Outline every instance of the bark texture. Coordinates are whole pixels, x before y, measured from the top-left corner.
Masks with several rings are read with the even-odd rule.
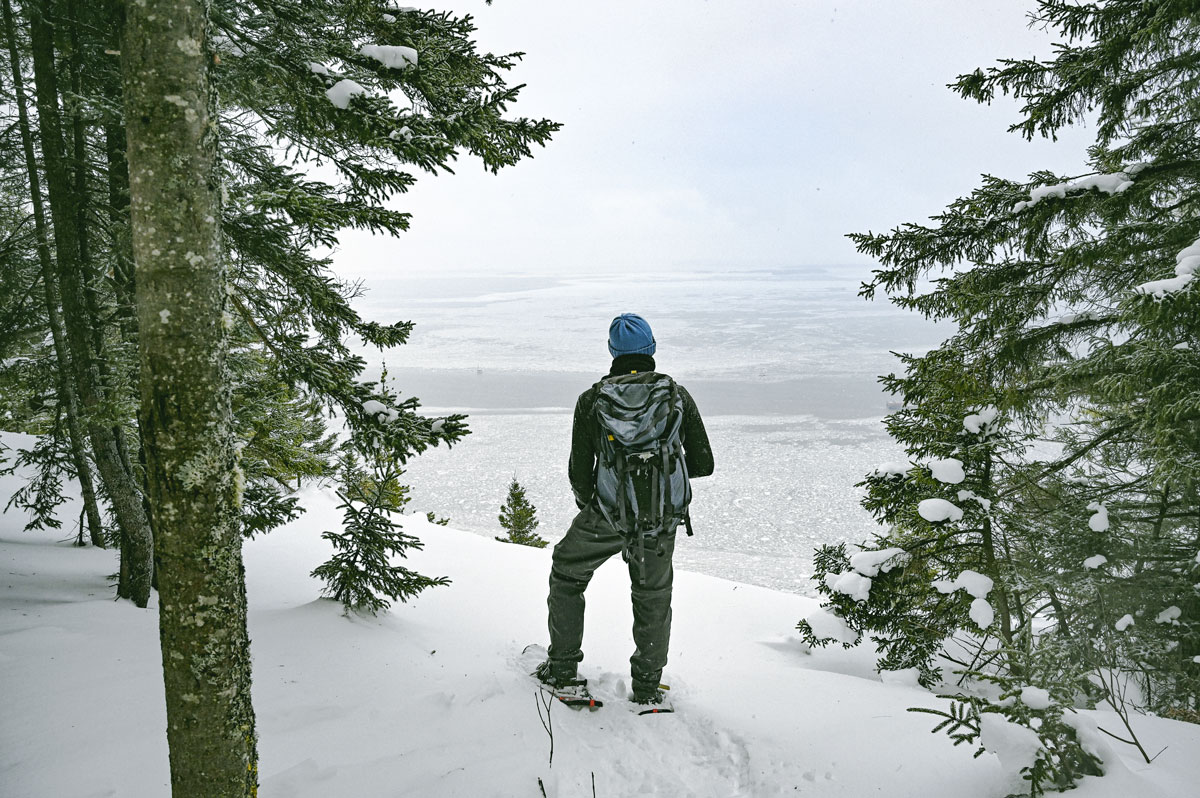
[[[215,105],[208,74],[212,58],[206,35],[207,4],[201,0],[137,0],[127,3],[121,53],[124,92],[141,371],[141,418],[151,505],[157,540],[160,629],[166,696],[173,796],[250,796],[256,793],[257,762],[239,517],[240,472],[237,467],[227,365],[226,286],[220,238],[220,192]]]
[[[16,38],[16,24],[10,0],[3,0],[3,14],[23,155],[30,185],[30,199],[33,209],[37,252],[42,278],[44,299],[56,357],[61,404],[65,409],[72,460],[80,486],[90,541],[94,546],[105,547],[103,527],[79,417],[78,401],[71,375],[72,367],[67,349],[65,328],[60,308],[59,287],[49,246],[49,237],[43,204],[43,198],[25,95],[24,81]]]
[[[55,256],[72,377],[100,476],[122,533],[122,567],[129,579],[123,579],[119,594],[132,599],[138,607],[148,605],[153,568],[153,541],[141,502],[141,495],[131,473],[123,466],[113,426],[102,418],[104,398],[97,352],[92,351],[92,334],[101,322],[89,313],[86,299],[77,208],[79,200],[65,151],[55,58],[54,29],[51,13],[55,10],[51,0],[43,0],[30,6],[30,39],[38,120],[38,134],[43,156],[47,196],[53,222]]]

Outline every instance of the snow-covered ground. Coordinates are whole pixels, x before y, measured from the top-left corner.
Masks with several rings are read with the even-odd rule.
[[[919,796],[923,798],[988,798],[1005,794],[1013,775],[990,753],[978,758],[929,731],[934,719],[905,710],[941,703],[927,690],[878,678],[869,649],[806,651],[793,627],[817,606],[805,596],[813,545],[868,537],[873,527],[852,485],[877,465],[904,458],[879,425],[884,407],[873,376],[895,367],[888,350],[918,351],[942,336],[908,314],[854,297],[862,274],[809,269],[768,272],[645,275],[639,278],[550,280],[500,276],[380,285],[367,298],[378,320],[417,319],[417,333],[387,361],[398,388],[443,409],[471,407],[473,434],[452,451],[434,450],[411,461],[407,477],[414,489],[406,526],[427,544],[410,559],[421,572],[454,580],[377,618],[347,617],[307,574],[331,553],[319,534],[341,520],[327,491],[308,489],[301,520],[248,543],[245,548],[263,798],[434,796],[523,796],[552,798],[650,796]],[[601,568],[589,592],[583,673],[606,706],[595,714],[551,707],[554,753],[537,711],[537,687],[528,675],[545,640],[545,601],[550,552],[500,544],[495,518],[511,476],[521,480],[539,511],[542,535],[558,540],[574,512],[565,472],[573,398],[608,367],[603,337],[610,317],[632,309],[653,322],[662,366],[691,388],[705,416],[718,464],[715,476],[695,482],[696,537],[678,544],[671,659],[666,672],[677,714],[636,717],[625,700],[631,627],[628,578],[618,558]],[[169,794],[164,710],[156,612],[113,601],[114,553],[66,545],[55,534],[21,532],[25,519],[9,511],[0,520],[0,798],[152,798]],[[1110,756],[1109,776],[1083,782],[1079,798],[1190,797],[1200,781],[1200,727],[1152,718],[1134,719],[1148,750],[1166,749],[1149,768],[1121,749]],[[451,528],[426,524],[425,511],[451,517]],[[14,477],[0,477],[0,500],[16,489]],[[62,519],[78,518],[78,506],[67,506]]]
[[[666,675],[677,714],[636,717],[624,699],[630,650],[628,580],[618,559],[602,567],[588,593],[588,622],[582,671],[606,706],[593,714],[552,706],[553,745],[537,714],[537,689],[527,673],[538,654],[521,655],[527,644],[545,644],[545,591],[551,552],[501,544],[482,536],[405,519],[428,547],[410,559],[425,574],[451,576],[453,582],[377,618],[346,617],[336,603],[316,598],[319,586],[307,573],[329,554],[319,532],[338,518],[331,496],[314,490],[306,497],[310,510],[300,521],[246,544],[262,797],[291,798],[342,796],[539,796],[538,778],[550,798],[582,796],[596,796],[916,796],[932,798],[1001,796],[1010,777],[991,753],[973,760],[970,751],[929,732],[931,718],[905,710],[940,703],[921,688],[880,682],[867,649],[805,651],[792,626],[816,605],[809,598],[687,572],[677,573],[671,658]],[[0,718],[0,795],[18,797],[166,796],[169,782],[155,605],[144,611],[112,599],[113,553],[59,543],[53,535],[22,533],[22,519],[11,512],[0,519],[0,677],[5,703]],[[1200,726],[1138,717],[1138,733],[1152,752],[1168,746],[1151,768],[1138,764],[1125,749],[1113,755],[1108,777],[1086,780],[1075,794],[1081,798],[1193,795],[1200,778]],[[0,480],[5,496],[12,480]]]

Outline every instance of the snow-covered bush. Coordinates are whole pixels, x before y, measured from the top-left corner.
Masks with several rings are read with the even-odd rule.
[[[951,702],[946,710],[917,707],[909,710],[933,715],[942,719],[932,730],[946,733],[955,744],[976,744],[975,757],[989,752],[995,755],[1010,779],[1009,790],[1038,797],[1048,789],[1068,789],[1083,775],[1103,775],[1101,755],[1108,747],[1098,742],[1070,705],[1070,686],[1056,685],[1054,691],[1031,686],[1016,678],[975,672],[974,690],[960,690],[938,696]]]

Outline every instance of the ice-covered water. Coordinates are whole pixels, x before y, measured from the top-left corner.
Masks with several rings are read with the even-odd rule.
[[[889,351],[897,348],[922,349],[940,341],[932,327],[916,315],[896,309],[882,301],[864,301],[857,296],[861,282],[871,275],[866,268],[802,269],[724,272],[689,272],[561,278],[491,275],[398,278],[395,282],[374,279],[362,305],[368,315],[381,321],[414,320],[417,332],[393,365],[419,369],[482,369],[486,372],[592,372],[607,365],[606,334],[609,321],[620,312],[638,312],[652,322],[661,361],[682,377],[769,383],[820,375],[873,377],[893,366]]]
[[[873,520],[858,507],[859,490],[853,486],[874,466],[899,454],[876,420],[823,421],[813,417],[716,415],[705,419],[718,468],[712,477],[694,480],[692,512],[695,536],[676,545],[676,563],[682,568],[754,584],[807,593],[813,548],[824,541],[862,541],[872,533]],[[572,419],[565,413],[535,414],[487,414],[472,417],[473,434],[452,450],[434,450],[414,460],[407,475],[413,487],[412,510],[448,516],[455,527],[496,535],[504,534],[496,518],[513,476],[527,488],[527,497],[538,508],[539,533],[553,542],[560,538],[576,512],[565,475]]]
[[[770,272],[697,273],[561,279],[494,275],[373,282],[365,314],[384,322],[410,318],[418,323],[411,343],[387,356],[388,373],[403,394],[415,394],[435,413],[461,408],[470,413],[473,434],[452,450],[437,449],[412,460],[407,475],[413,487],[412,509],[449,517],[455,526],[491,536],[502,533],[496,518],[511,478],[521,480],[541,519],[540,534],[558,540],[576,511],[565,475],[575,397],[606,371],[610,359],[605,347],[608,321],[619,312],[638,311],[652,323],[658,343],[657,365],[689,387],[705,417],[718,467],[713,477],[694,481],[694,537],[678,544],[675,559],[682,568],[785,590],[808,593],[812,548],[823,542],[865,540],[875,523],[859,506],[857,483],[869,469],[902,454],[881,427],[886,402],[875,377],[896,367],[891,351],[919,351],[936,344],[945,333],[909,313],[855,296],[866,270],[805,269]]]

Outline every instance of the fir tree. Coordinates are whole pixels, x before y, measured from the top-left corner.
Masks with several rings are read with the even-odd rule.
[[[325,581],[324,594],[341,602],[347,610],[359,610],[374,614],[389,607],[391,599],[405,602],[429,587],[449,584],[447,577],[429,578],[392,562],[393,557],[404,557],[407,550],[423,548],[420,540],[404,532],[396,518],[409,501],[408,488],[398,480],[403,472],[395,460],[380,452],[369,452],[370,470],[365,469],[353,454],[346,455],[341,466],[342,488],[337,492],[344,515],[341,531],[327,531],[321,536],[333,544],[336,552],[331,559],[314,569],[312,575]]]
[[[515,478],[511,482],[506,500],[498,517],[501,526],[507,530],[507,536],[495,538],[500,541],[539,548],[543,548],[549,543],[534,532],[540,523],[536,516],[536,508],[527,500],[524,489]]]
[[[220,223],[230,301],[221,323],[229,337],[237,445],[244,480],[245,533],[265,532],[301,513],[296,486],[335,473],[338,458],[323,417],[338,415],[355,447],[386,447],[400,463],[432,446],[453,444],[468,432],[462,415],[428,419],[415,399],[364,378],[367,363],[349,344],[352,338],[383,351],[404,344],[414,326],[407,320],[365,321],[354,307],[365,287],[337,279],[328,257],[344,228],[398,236],[411,222],[395,201],[422,176],[452,171],[466,155],[493,172],[526,158],[558,128],[557,123],[509,113],[522,87],[507,85],[506,74],[521,54],[492,54],[475,48],[473,19],[439,11],[397,10],[389,0],[263,0],[251,8],[231,0],[216,0],[207,7],[218,105],[214,113],[222,201]],[[8,265],[0,282],[0,385],[22,386],[2,399],[5,428],[59,437],[31,454],[46,474],[16,504],[34,508],[37,523],[50,524],[62,493],[54,488],[68,477],[80,481],[91,539],[121,541],[121,595],[145,602],[150,585],[152,529],[145,508],[144,432],[137,418],[139,323],[135,309],[125,106],[118,54],[123,5],[115,0],[6,0],[3,9],[11,81],[0,87],[0,192],[12,192],[14,213],[0,210],[0,248]],[[114,523],[103,529],[104,501]]]
[[[959,671],[951,695],[960,707],[937,728],[973,742],[981,713],[1001,712],[1011,721],[1036,730],[1046,747],[1026,773],[1033,795],[1051,785],[1065,787],[1098,764],[1082,752],[1072,723],[1059,722],[1078,699],[1107,702],[1125,718],[1131,699],[1102,676],[1119,670],[1138,683],[1144,711],[1193,713],[1200,698],[1200,599],[1195,591],[1200,443],[1200,297],[1194,283],[1200,256],[1200,26],[1192,3],[1040,0],[1033,20],[1062,37],[1052,60],[1008,60],[960,77],[952,87],[965,97],[988,103],[1000,92],[1022,100],[1021,118],[1010,129],[1027,137],[1047,136],[1091,116],[1098,127],[1088,174],[1063,176],[1037,171],[1026,181],[985,176],[980,187],[926,224],[906,224],[885,234],[855,234],[857,248],[882,264],[862,291],[868,298],[883,290],[897,305],[956,323],[957,334],[924,356],[903,358],[904,373],[882,380],[906,405],[886,422],[914,463],[867,476],[865,506],[888,528],[856,558],[834,549],[821,552],[815,577],[833,612],[880,645],[880,668],[917,667],[927,684],[943,681],[942,662]],[[1047,690],[1048,705],[1032,712],[1019,701],[1001,701],[1029,685]],[[935,478],[934,461],[959,460],[964,478],[954,485]],[[873,560],[894,547],[894,568],[873,570]],[[944,514],[921,512],[928,499],[954,506]],[[822,643],[811,623],[800,624],[810,642]],[[990,590],[963,574],[968,570],[989,578]],[[937,278],[925,294],[916,288],[931,276]]]

